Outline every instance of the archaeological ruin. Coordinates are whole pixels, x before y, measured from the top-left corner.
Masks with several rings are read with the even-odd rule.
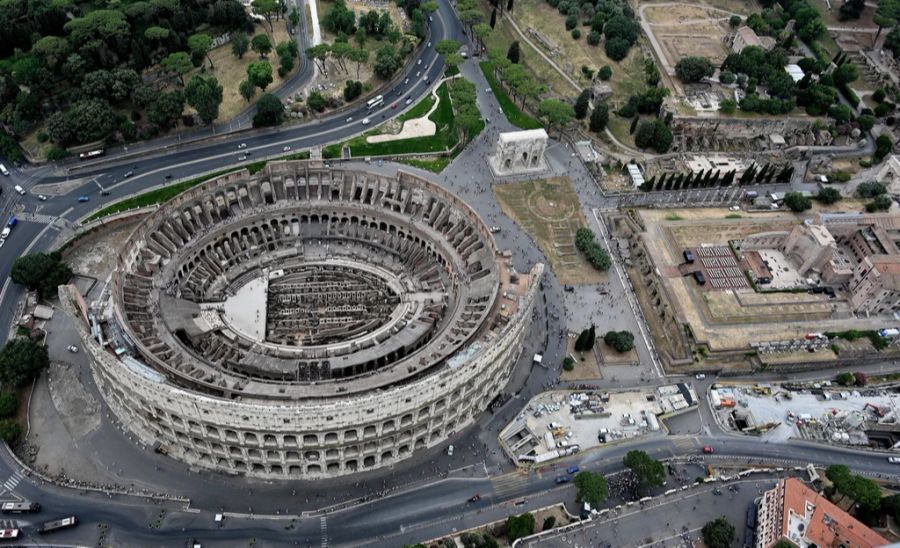
[[[123,424],[145,444],[195,467],[267,479],[310,479],[337,476],[389,466],[438,444],[470,425],[503,390],[528,334],[543,264],[520,274],[497,248],[485,222],[462,200],[422,178],[405,172],[389,176],[304,162],[273,162],[254,175],[242,170],[223,175],[188,190],[145,217],[119,252],[116,270],[102,300],[86,304],[71,285],[59,290],[63,307],[74,316],[101,393]]]

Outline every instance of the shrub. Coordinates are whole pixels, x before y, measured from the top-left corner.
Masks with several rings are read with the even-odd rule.
[[[566,371],[570,371],[574,370],[576,363],[572,358],[567,356],[563,361],[562,365],[564,370]]]
[[[784,198],[784,202],[793,212],[801,212],[809,209],[812,207],[812,203],[810,199],[798,192],[788,192]]]
[[[606,81],[610,79],[612,75],[612,70],[609,65],[605,65],[598,70],[597,75],[601,80]]]
[[[587,39],[587,43],[592,46],[596,46],[599,45],[601,38],[601,34],[598,32],[593,30],[588,33]]]
[[[553,528],[556,522],[556,520],[555,516],[548,516],[544,521],[542,527],[542,531],[545,531]]]
[[[8,418],[14,415],[18,408],[18,399],[16,395],[12,393],[6,393],[1,395],[0,396],[0,418]]]
[[[886,195],[879,195],[871,202],[866,205],[866,211],[872,213],[879,211],[886,211],[890,208],[893,203],[893,199]]]
[[[826,187],[819,191],[819,192],[816,196],[816,200],[824,204],[832,204],[838,201],[842,198],[840,192],[836,188],[830,187]]]
[[[621,331],[608,331],[604,337],[604,342],[618,352],[622,353],[630,351],[634,348],[634,336],[630,331],[625,330]]]
[[[19,438],[21,434],[21,428],[18,423],[11,419],[0,420],[0,439],[10,445],[14,444]]]
[[[858,185],[856,192],[857,196],[864,198],[873,198],[885,194],[887,190],[886,186],[881,183],[872,181],[870,182],[865,182]]]
[[[612,261],[607,251],[596,242],[594,234],[590,229],[582,227],[577,230],[575,240],[576,248],[584,254],[588,260],[596,269],[605,271],[609,269],[612,264]]]
[[[576,28],[571,31],[571,35],[573,39],[577,40],[580,39],[581,35],[581,30],[580,30]]]

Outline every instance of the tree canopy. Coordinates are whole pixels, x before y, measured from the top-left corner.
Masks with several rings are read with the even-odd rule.
[[[0,351],[0,381],[5,385],[20,387],[27,385],[44,369],[49,366],[49,357],[46,347],[27,337],[16,337],[6,343]]]
[[[72,275],[72,271],[61,259],[61,254],[57,251],[50,253],[34,253],[19,257],[13,262],[10,275],[13,282],[25,285],[28,289],[37,291],[43,298],[51,298],[57,294],[57,287],[68,282]]]
[[[793,212],[801,212],[810,209],[812,206],[812,202],[809,198],[798,192],[787,192],[784,197],[784,202]]]
[[[577,473],[574,479],[574,483],[576,487],[576,502],[588,502],[593,507],[597,507],[607,499],[609,492],[607,481],[603,475],[586,471]]]
[[[623,459],[623,464],[632,471],[640,487],[643,489],[650,487],[662,486],[665,476],[665,470],[661,462],[651,458],[645,451],[633,450],[627,453]]]
[[[698,82],[704,78],[711,77],[715,71],[715,67],[709,59],[703,57],[693,56],[689,56],[681,59],[676,63],[675,68],[676,75],[685,83],[689,83]]]
[[[702,535],[705,545],[709,548],[729,548],[735,536],[736,531],[734,526],[724,517],[721,517],[706,523],[702,529]]]
[[[623,330],[621,331],[610,331],[605,334],[604,338],[604,342],[618,352],[622,353],[630,351],[634,348],[634,335],[629,331]]]
[[[185,98],[188,104],[197,110],[198,114],[205,124],[211,124],[218,117],[219,111],[219,107],[223,99],[223,89],[214,76],[204,77],[196,74],[188,83],[185,88]]]
[[[524,513],[518,516],[508,516],[506,523],[506,536],[510,543],[514,542],[517,539],[525,537],[534,533],[535,525],[535,519],[532,513]]]

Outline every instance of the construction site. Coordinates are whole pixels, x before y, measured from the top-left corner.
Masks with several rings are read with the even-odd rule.
[[[595,391],[550,391],[535,396],[526,407],[500,434],[501,445],[510,457],[521,465],[538,464],[600,445],[626,440],[662,432],[660,419],[696,408],[698,399],[691,385],[680,383],[651,389],[617,392]]]
[[[709,403],[718,422],[724,427],[743,434],[759,436],[766,441],[781,442],[793,438],[844,445],[894,448],[900,441],[900,426],[895,405],[896,394],[880,389],[841,386],[825,381],[791,389],[769,384],[717,384],[709,391]]]

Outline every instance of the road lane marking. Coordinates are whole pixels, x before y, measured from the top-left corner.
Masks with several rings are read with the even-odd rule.
[[[320,519],[321,535],[321,544],[322,548],[327,548],[328,544],[327,527],[327,517],[323,515]]]

